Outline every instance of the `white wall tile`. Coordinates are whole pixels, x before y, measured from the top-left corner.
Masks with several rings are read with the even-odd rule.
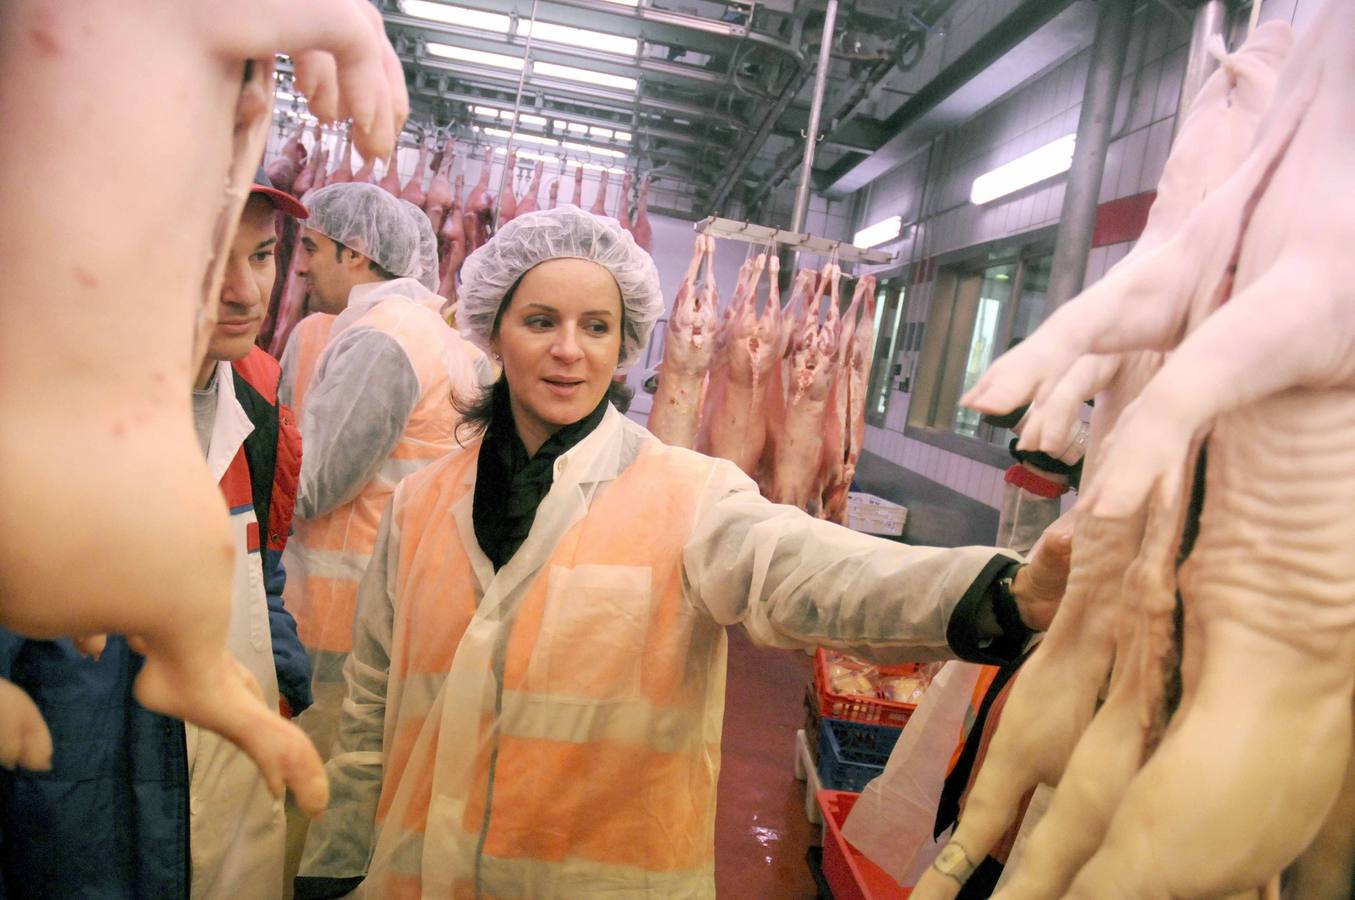
[[[1128,135],[1124,141],[1124,149],[1116,182],[1115,198],[1124,197],[1137,193],[1143,166],[1148,134],[1147,130],[1139,130]]]
[[[983,470],[988,468],[981,463],[975,462],[971,462],[966,476],[964,492],[967,496],[977,499],[981,488],[985,480]]]
[[[1155,189],[1161,177],[1171,146],[1175,117],[1168,117],[1149,127],[1143,166],[1138,187],[1138,193]]]
[[[945,476],[947,467],[949,463],[949,454],[937,448],[933,448],[931,456],[930,469],[928,477],[939,483],[944,483]]]
[[[1112,142],[1108,145],[1105,164],[1101,180],[1098,202],[1104,203],[1116,197],[1118,174],[1121,168],[1126,143],[1123,138]]]
[[[1000,510],[1002,505],[1003,497],[1005,490],[1005,482],[1001,477],[995,480],[989,495],[988,504]]]
[[[992,501],[994,491],[1001,485],[1004,473],[1004,470],[992,467],[986,467],[986,471],[982,489],[982,495],[987,503]]]
[[[1147,64],[1138,76],[1127,123],[1123,129],[1123,134],[1148,126],[1153,119],[1153,112],[1159,83],[1162,77],[1163,64],[1160,59]]]

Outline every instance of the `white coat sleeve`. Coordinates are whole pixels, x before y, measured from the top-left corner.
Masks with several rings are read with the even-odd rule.
[[[380,523],[372,559],[358,588],[352,652],[344,666],[346,693],[341,712],[337,742],[326,768],[332,798],[324,815],[310,825],[297,878],[336,879],[364,877],[376,836],[375,822],[383,775],[383,744],[394,615],[393,588],[399,544],[389,505]]]
[[[683,552],[684,582],[689,599],[723,625],[742,624],[756,644],[785,648],[828,647],[882,663],[955,658],[963,641],[955,639],[959,606],[975,607],[974,596],[985,591],[997,573],[1018,557],[990,547],[934,548],[907,545],[863,534],[813,517],[796,508],[772,503],[759,495],[755,483],[731,464],[718,464],[703,492],[694,531]]]
[[[349,501],[374,478],[404,432],[420,394],[419,378],[404,348],[392,336],[370,327],[346,330],[326,350],[306,398],[301,423],[303,458],[296,512],[304,518],[314,519]]]

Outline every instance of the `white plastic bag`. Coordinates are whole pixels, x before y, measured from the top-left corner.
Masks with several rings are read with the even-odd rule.
[[[932,834],[948,764],[959,741],[981,666],[957,661],[948,662],[933,680],[897,742],[882,775],[868,783],[843,824],[843,835],[863,854],[905,886],[913,885],[943,846],[946,839],[934,840]]]

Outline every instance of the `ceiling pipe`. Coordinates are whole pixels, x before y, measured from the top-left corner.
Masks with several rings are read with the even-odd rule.
[[[829,124],[821,142],[830,141],[832,133],[852,118],[870,91],[895,71],[909,71],[921,58],[920,52],[909,64],[901,65],[899,61],[915,47],[925,46],[926,30],[918,31],[910,30],[899,37],[899,47],[893,59],[874,66],[864,74],[854,77],[841,92],[843,99],[826,118]],[[764,181],[755,198],[745,205],[751,208],[760,204],[792,171],[797,154],[793,147],[778,157],[773,168],[774,180],[769,183]],[[714,193],[713,208],[718,209],[734,186],[746,179],[746,170],[754,154],[740,154],[737,171],[731,172]],[[789,104],[788,100],[778,104],[763,122],[763,129],[773,127]],[[938,10],[928,10],[927,14],[934,23],[947,13],[955,0],[946,0]],[[808,77],[805,71],[790,98],[798,95]],[[759,149],[765,138],[765,133],[755,144]]]
[[[525,110],[527,114],[548,118],[564,119],[581,124],[629,132],[633,138],[640,136],[668,142],[701,147],[703,143],[699,138],[685,132],[643,125],[636,129],[630,121],[618,121],[571,111],[548,108],[532,107]],[[490,107],[504,111],[511,111],[513,105],[510,101],[497,97],[489,98],[463,93],[440,92],[415,89],[414,94],[432,99],[445,100],[464,104]],[[618,144],[616,149],[623,149],[623,144]]]
[[[609,90],[580,83],[576,84],[534,75],[529,81],[527,91],[535,93],[573,97],[598,106],[610,106],[621,115],[629,114],[637,102],[637,95]],[[495,70],[405,53],[400,56],[402,62],[429,70],[444,72],[465,83],[495,86],[516,82],[516,74],[505,70]],[[670,114],[739,131],[748,131],[749,125],[736,117],[718,113],[707,107],[663,98],[638,95],[638,103],[642,108]]]
[[[1225,0],[1208,0],[1196,9],[1192,30],[1192,34],[1187,57],[1187,64],[1180,92],[1173,133],[1174,139],[1186,118],[1186,112],[1205,82],[1219,65],[1218,61],[1209,51],[1208,44],[1214,36],[1223,36],[1227,27],[1228,12]]]
[[[1051,311],[1082,291],[1091,246],[1101,184],[1120,82],[1130,37],[1134,0],[1100,0],[1090,63],[1078,123],[1075,149],[1067,180],[1051,266],[1047,297]]]
[[[921,30],[908,32],[899,39],[900,45],[893,57],[873,67],[863,75],[854,77],[841,92],[841,100],[828,118],[828,127],[821,138],[820,143],[833,143],[833,134],[853,119],[872,90],[896,72],[910,72],[920,61],[926,45],[925,38],[933,28],[910,14],[910,19],[922,26]],[[776,158],[771,174],[748,203],[750,207],[759,206],[792,172],[795,154],[789,150]],[[933,23],[940,21],[954,5],[955,0],[946,0],[935,9],[929,9],[923,13]],[[906,53],[916,53],[907,62],[901,61]]]
[[[843,100],[827,118],[829,124],[820,142],[831,142],[831,135],[851,117],[869,91],[892,73],[896,67],[893,61],[875,67],[865,74],[854,78],[845,88]],[[747,204],[750,209],[759,207],[772,192],[787,178],[794,167],[796,156],[795,147],[791,146],[781,153],[774,162],[770,175],[764,179]],[[924,42],[919,38],[918,43]]]
[[[643,25],[648,24],[706,35],[719,39],[749,41],[788,57],[797,63],[804,63],[803,53],[791,43],[741,25],[654,7],[646,4],[633,7],[604,0],[548,0],[548,6],[561,7],[593,13],[617,20],[617,24],[624,23],[627,27],[608,29],[612,33],[650,40],[654,39],[644,34]],[[479,0],[476,4],[477,9],[507,15],[519,14],[517,1],[501,2]],[[397,16],[406,16],[398,0],[383,0],[382,17],[388,21]],[[418,17],[410,17],[421,24],[428,21]]]
[[[828,72],[831,63],[832,47],[838,8],[838,0],[828,0],[823,23],[807,131],[801,134],[805,138],[802,158],[800,183],[797,189],[790,230],[794,232],[802,232],[808,204],[814,158],[819,136],[819,129]]]
[[[414,32],[416,40],[430,34],[442,38],[460,39],[449,43],[486,52],[502,52],[507,49],[522,52],[529,42],[536,48],[546,48],[548,55],[588,63],[593,70],[615,74],[626,74],[633,70],[661,78],[690,81],[707,85],[723,85],[727,76],[704,69],[644,58],[622,57],[611,54],[602,54],[582,48],[540,40],[533,41],[518,34],[497,34],[435,22],[399,14],[387,14],[386,19],[387,26]]]
[[[1070,5],[1073,0],[1027,0],[991,28],[883,121],[887,133],[898,135],[927,113],[935,108],[975,77],[1013,49]],[[877,176],[871,175],[863,180],[853,173],[873,157],[869,156],[839,175],[833,184],[825,186],[827,191],[848,193],[860,188]]]
[[[750,162],[760,149],[778,118],[808,80],[810,72],[808,66],[802,65],[789,76],[780,94],[760,123],[756,130],[746,134],[732,154],[733,164],[721,177],[711,194],[710,211],[715,214],[721,213],[734,187],[739,184]]]

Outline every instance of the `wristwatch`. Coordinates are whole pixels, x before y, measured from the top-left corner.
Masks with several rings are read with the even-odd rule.
[[[1033,630],[1026,626],[1020,615],[1020,610],[1013,589],[1015,575],[1024,564],[1014,563],[1005,569],[992,584],[992,606],[994,615],[1006,638],[1019,640],[1023,642],[1033,634]]]
[[[964,885],[977,867],[970,861],[964,848],[957,842],[951,840],[941,851],[934,860],[932,865],[939,873],[948,877]]]

